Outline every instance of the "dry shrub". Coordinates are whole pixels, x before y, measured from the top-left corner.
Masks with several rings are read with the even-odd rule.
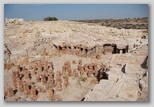
[[[87,80],[87,77],[82,77],[81,75],[80,80],[84,82]]]

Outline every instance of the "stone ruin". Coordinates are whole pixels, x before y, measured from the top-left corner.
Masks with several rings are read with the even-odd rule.
[[[79,62],[77,68],[73,69],[71,68],[71,64],[72,65],[70,61],[66,61],[63,65],[61,69],[61,71],[55,71],[54,68],[54,64],[51,62],[46,61],[42,60],[40,60],[26,66],[16,65],[13,71],[11,71],[12,73],[12,83],[13,81],[12,87],[7,88],[5,91],[5,97],[12,97],[18,94],[30,95],[31,100],[35,102],[38,97],[39,93],[40,93],[43,91],[49,94],[48,95],[49,100],[54,101],[56,101],[55,94],[56,96],[56,91],[62,91],[62,90],[67,88],[70,83],[69,78],[72,77],[75,79],[78,79],[78,77],[84,76],[85,79],[93,77],[93,78],[98,76],[98,70],[97,65],[96,63],[84,64],[83,66],[82,61],[83,60],[79,60]],[[93,82],[97,83],[97,79],[93,79]],[[42,87],[44,87],[44,90],[42,90]],[[41,83],[41,87],[39,86]]]
[[[83,39],[77,41],[72,39],[73,38],[68,38],[67,41],[63,40],[63,38],[59,39],[57,41],[53,41],[53,46],[57,52],[58,53],[73,55],[76,55],[80,57],[87,57],[95,55],[96,57],[96,58],[100,59],[101,54],[123,54],[128,53],[129,49],[129,48],[128,44],[124,41],[122,41],[119,43],[112,40],[111,42],[111,40],[103,43],[104,42],[100,42],[96,41],[95,43],[95,41],[91,43],[87,43],[89,42],[85,40],[81,40]],[[83,35],[79,35],[77,36],[81,36]],[[70,41],[72,42],[69,42]]]
[[[24,20],[23,18],[6,18],[5,21],[6,23],[10,23],[21,24],[25,21]]]
[[[107,27],[91,25],[79,22],[67,21],[46,22],[38,21],[34,22],[15,19],[9,19],[5,22],[4,33],[4,100],[7,101],[140,101],[138,100],[145,101],[148,99],[148,33],[144,30],[119,29]],[[23,23],[17,23],[18,21]]]

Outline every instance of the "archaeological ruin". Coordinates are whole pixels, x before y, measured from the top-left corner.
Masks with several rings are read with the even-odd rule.
[[[89,23],[73,21],[25,21],[22,19],[7,19],[4,23],[4,100],[7,101],[147,101],[148,99],[148,29],[120,29],[98,25],[94,23]]]

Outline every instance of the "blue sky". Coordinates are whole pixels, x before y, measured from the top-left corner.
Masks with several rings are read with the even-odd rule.
[[[56,17],[61,20],[73,20],[98,19],[109,19],[128,18],[147,17],[148,17],[148,5],[146,4],[5,4],[4,7],[4,18],[23,18],[26,20],[42,20],[46,17],[51,16]]]

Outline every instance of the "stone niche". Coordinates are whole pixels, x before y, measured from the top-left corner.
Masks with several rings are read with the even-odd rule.
[[[128,53],[128,47],[130,46],[121,44],[120,45],[114,44],[105,44],[103,45],[104,53],[120,54]]]
[[[72,44],[74,45],[67,44],[63,45],[65,44],[55,44],[53,45],[54,47],[58,52],[59,53],[67,54],[76,55],[81,57],[85,57],[93,55],[97,53],[103,54],[102,53],[102,52],[106,54],[123,54],[128,52],[128,45],[122,44],[117,44],[119,45],[115,44],[108,43],[106,44],[105,44],[102,46],[103,45],[97,46],[98,45],[94,46],[88,46],[90,47],[81,45],[76,45]]]
[[[109,53],[116,54],[116,52],[117,46],[114,44],[105,44],[103,45],[104,53]]]
[[[129,52],[128,51],[129,46],[127,44],[126,46],[122,46],[118,47],[117,45],[116,52],[116,53],[120,54],[124,54]]]
[[[86,47],[82,46],[74,45],[58,45],[54,44],[55,49],[60,53],[67,54],[76,55],[82,57],[86,57],[87,55],[91,55],[96,53],[96,51],[95,47],[91,48]]]

